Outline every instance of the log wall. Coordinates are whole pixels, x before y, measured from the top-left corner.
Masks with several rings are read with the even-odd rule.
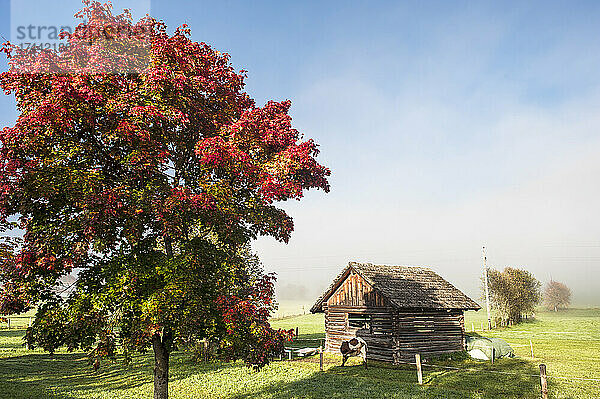
[[[455,352],[464,350],[465,339],[464,334],[464,316],[462,310],[444,311],[396,312],[394,316],[394,327],[395,361],[414,360],[414,355],[418,353],[426,357]]]
[[[414,361],[414,354],[419,353],[422,357],[432,356],[464,350],[464,318],[462,310],[442,311],[425,310],[399,311],[392,307],[388,302],[357,274],[351,272],[323,306],[325,314],[326,351],[338,354],[341,343],[356,336],[363,338],[368,344],[367,358],[387,362]],[[357,328],[350,325],[348,319],[350,314],[368,315],[370,319],[369,328]]]
[[[390,309],[382,307],[378,308],[357,307],[345,306],[334,306],[325,308],[326,350],[326,351],[338,353],[341,343],[350,339],[356,336],[363,338],[368,344],[368,355],[382,352],[391,351],[393,348],[393,321]],[[348,322],[348,314],[357,313],[371,316],[370,329],[351,327]]]

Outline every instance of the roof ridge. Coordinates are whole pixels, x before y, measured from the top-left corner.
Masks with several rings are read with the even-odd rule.
[[[349,261],[347,265],[312,307],[311,312],[322,311],[322,305],[343,280],[344,276],[352,270],[361,276],[375,290],[399,307],[414,308],[457,309],[480,309],[479,305],[446,279],[429,267],[417,266],[393,265],[382,264],[378,265],[368,262]]]
[[[365,266],[386,267],[398,267],[414,269],[419,269],[428,270],[434,272],[435,272],[430,266],[426,266],[406,265],[382,264],[374,264],[370,262],[361,262],[351,261],[350,263],[349,261],[349,266],[354,265]]]

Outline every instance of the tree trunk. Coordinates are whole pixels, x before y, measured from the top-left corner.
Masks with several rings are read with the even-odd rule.
[[[152,344],[154,352],[155,361],[154,370],[154,399],[168,399],[169,362],[169,354],[171,349],[172,339],[172,334],[169,328],[164,328],[162,335],[158,333],[155,333],[152,338]],[[173,254],[171,237],[167,235],[164,238],[166,254],[169,260],[173,258]]]
[[[170,236],[166,235],[164,238],[165,249],[168,260],[173,258],[172,241]]]
[[[154,353],[155,362],[154,369],[154,399],[168,399],[169,360],[169,352],[164,341],[164,335],[162,339],[160,334],[156,333],[152,338],[152,342]]]

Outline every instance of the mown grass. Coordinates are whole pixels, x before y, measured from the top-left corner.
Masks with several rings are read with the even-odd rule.
[[[171,398],[419,398],[539,398],[539,362],[548,364],[548,374],[569,377],[599,378],[600,334],[600,310],[573,310],[568,312],[540,313],[536,320],[512,328],[485,332],[485,336],[499,336],[514,344],[520,359],[502,359],[492,364],[467,360],[450,360],[431,362],[424,369],[424,386],[417,386],[414,366],[404,365],[399,367],[378,363],[365,370],[356,358],[351,359],[347,367],[341,368],[338,355],[325,355],[325,372],[319,372],[318,358],[288,361],[276,361],[259,372],[250,371],[240,363],[225,363],[221,362],[193,363],[185,353],[172,354],[170,393]],[[37,350],[28,352],[22,345],[23,330],[1,330],[0,335],[0,398],[152,398],[152,358],[149,354],[137,355],[128,367],[120,361],[107,362],[95,373],[88,364],[85,354],[60,351],[52,356]],[[323,315],[306,315],[273,322],[275,326],[285,328],[299,327],[300,337],[311,341],[296,341],[295,346],[312,346],[323,338]],[[551,398],[589,398],[600,397],[600,382],[571,381],[549,378]],[[477,327],[486,316],[480,314],[467,314],[467,327],[472,321]],[[535,359],[529,359],[529,338],[534,342]],[[457,370],[434,367],[430,365],[461,368]]]

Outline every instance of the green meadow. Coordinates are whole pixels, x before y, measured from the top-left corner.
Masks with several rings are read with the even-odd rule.
[[[550,398],[600,398],[600,309],[576,310],[564,312],[540,312],[535,319],[513,327],[483,332],[479,331],[486,315],[482,312],[467,312],[466,323],[468,333],[502,338],[512,344],[518,358],[497,360],[494,364],[461,358],[430,360],[424,364],[424,385],[418,386],[414,365],[395,366],[373,362],[366,371],[355,357],[342,369],[340,356],[326,353],[324,371],[320,373],[318,357],[274,362],[259,372],[252,371],[239,362],[233,363],[216,362],[194,363],[186,353],[176,352],[171,357],[170,398],[457,398],[540,398],[539,363],[547,364]],[[121,360],[106,362],[96,373],[92,370],[84,353],[59,351],[52,356],[39,350],[28,351],[22,345],[27,316],[18,322],[19,328],[0,330],[0,398],[152,398],[152,357],[150,353],[135,356],[132,364],[126,365]],[[317,346],[324,337],[323,314],[310,314],[273,320],[275,327],[299,329],[299,338],[292,346]],[[531,360],[530,339],[533,345],[534,356]]]

